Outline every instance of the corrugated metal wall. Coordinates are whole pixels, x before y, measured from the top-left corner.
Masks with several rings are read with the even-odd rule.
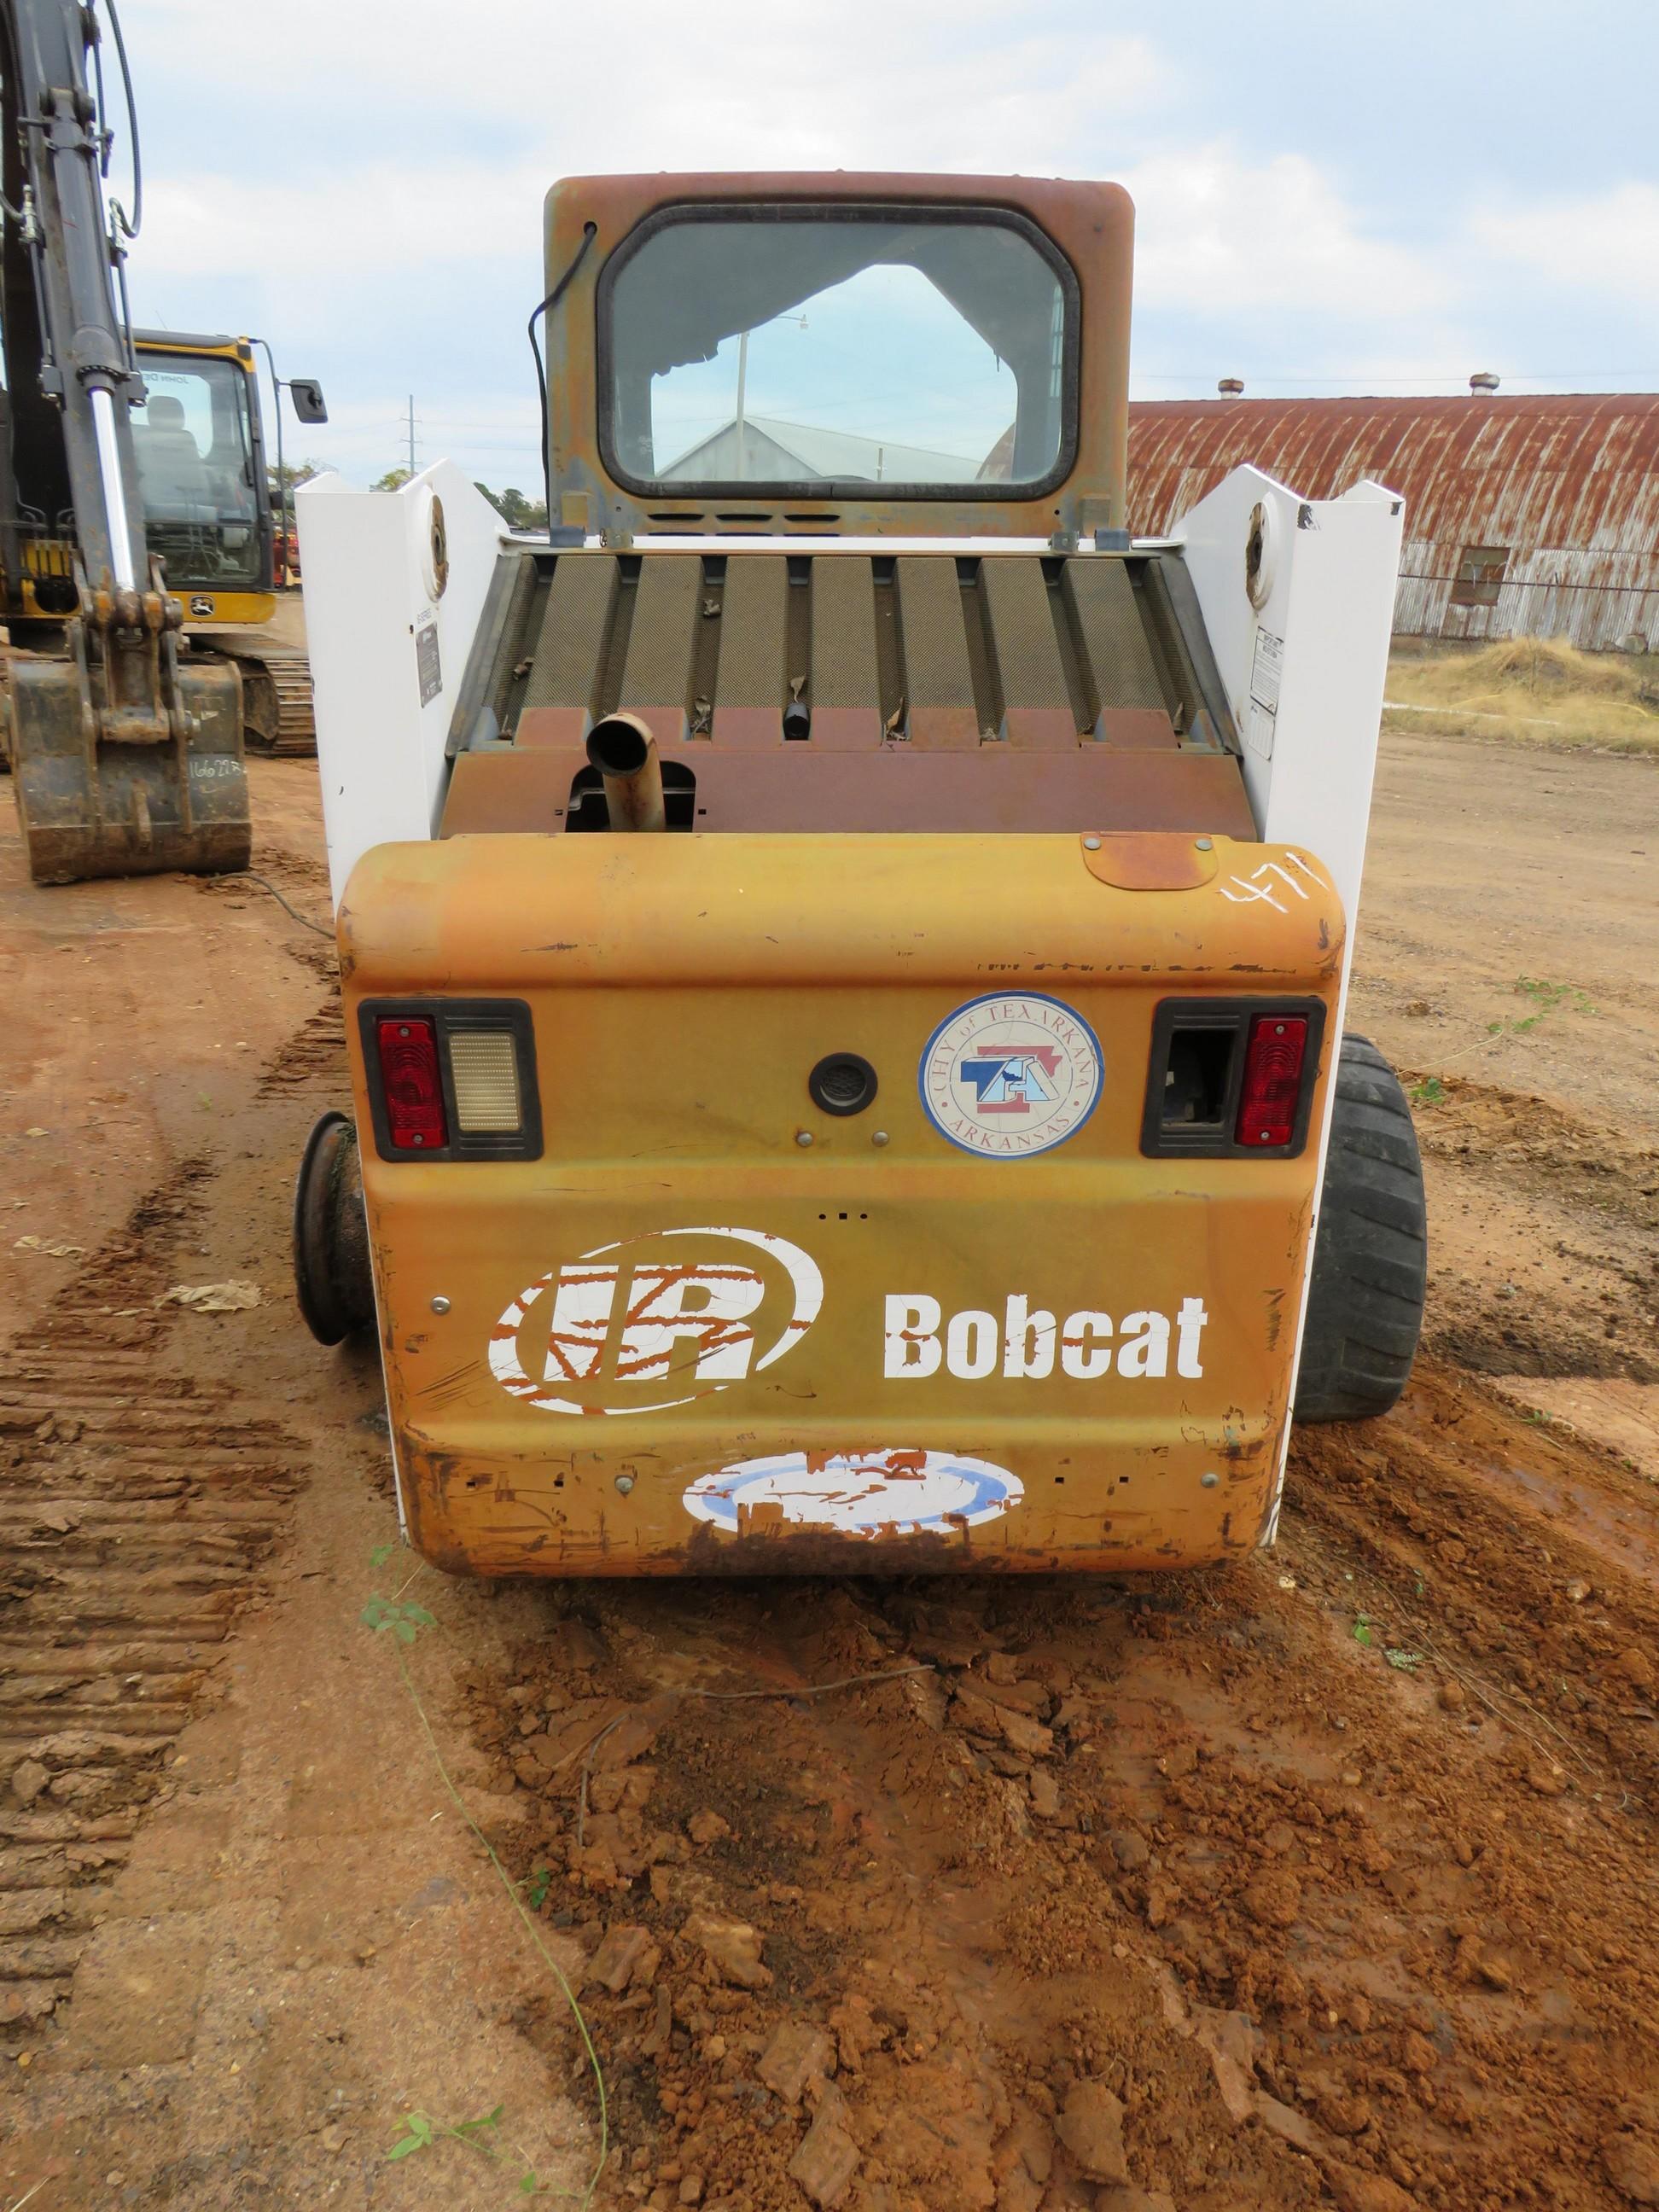
[[[1157,535],[1240,463],[1249,461],[1311,497],[1335,497],[1364,477],[1376,478],[1404,495],[1407,520],[1395,629],[1401,634],[1474,639],[1528,635],[1563,638],[1586,649],[1606,649],[1638,638],[1659,649],[1659,394],[1498,396],[1440,398],[1226,399],[1131,404],[1129,434],[1129,525],[1137,534]],[[1454,585],[1471,549],[1501,550],[1506,557],[1493,605],[1455,605]]]

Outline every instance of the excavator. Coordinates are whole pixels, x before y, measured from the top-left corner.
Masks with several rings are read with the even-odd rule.
[[[315,728],[307,659],[302,647],[283,645],[259,634],[276,613],[276,588],[290,568],[289,520],[272,504],[253,340],[243,336],[186,334],[139,329],[131,334],[148,398],[133,422],[148,551],[161,559],[168,590],[185,601],[186,632],[193,653],[233,659],[241,675],[245,743],[262,756],[314,754]],[[295,377],[283,383],[301,422],[324,423],[327,411],[315,380]]]
[[[104,191],[114,135],[105,119],[100,13],[78,0],[0,0],[0,334],[3,334],[4,389],[0,394],[0,613],[9,630],[4,731],[32,877],[40,884],[170,870],[217,873],[246,866],[251,845],[244,736],[269,750],[301,749],[308,686],[303,672],[245,635],[273,613],[274,544],[252,346],[246,340],[134,332],[125,306],[125,246],[138,227]],[[307,379],[289,383],[301,420],[325,420],[320,394]],[[125,82],[136,157],[135,109],[113,0],[104,0]]]

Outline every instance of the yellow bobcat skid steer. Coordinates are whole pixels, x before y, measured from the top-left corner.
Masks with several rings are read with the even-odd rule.
[[[407,1534],[436,1565],[495,1576],[1154,1567],[1222,1559],[1272,1538],[1290,1419],[1380,1412],[1405,1384],[1424,1296],[1421,1178],[1398,1085],[1341,1024],[1401,528],[1400,501],[1375,484],[1317,503],[1243,469],[1156,544],[1123,530],[1132,208],[1110,185],[844,174],[578,179],[547,202],[549,544],[511,542],[459,471],[441,463],[388,500],[324,480],[300,494],[304,571],[355,1097],[314,1133],[295,1198],[301,1304],[324,1341],[377,1325]]]

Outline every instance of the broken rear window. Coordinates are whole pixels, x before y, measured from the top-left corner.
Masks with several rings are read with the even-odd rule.
[[[670,209],[641,224],[609,261],[599,289],[601,444],[617,480],[640,491],[851,496],[879,484],[884,495],[1004,497],[1046,490],[1065,476],[1075,446],[1077,285],[1068,264],[1026,218],[988,209],[721,206]]]

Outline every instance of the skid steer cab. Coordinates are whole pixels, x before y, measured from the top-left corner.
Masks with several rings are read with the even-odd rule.
[[[354,1097],[313,1133],[295,1195],[300,1303],[323,1341],[377,1329],[405,1531],[424,1557],[456,1572],[556,1576],[1166,1568],[1227,1559],[1273,1538],[1291,1420],[1383,1412],[1407,1382],[1425,1273],[1420,1171],[1399,1085],[1342,1021],[1401,526],[1400,501],[1372,483],[1317,501],[1241,467],[1157,541],[1128,536],[1124,480],[1132,208],[1113,185],[838,174],[577,179],[547,199],[548,539],[511,538],[459,471],[441,463],[390,496],[322,479],[300,492],[300,527]]]

